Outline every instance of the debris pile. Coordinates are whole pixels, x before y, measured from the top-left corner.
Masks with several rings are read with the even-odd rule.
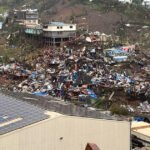
[[[57,48],[47,49],[43,51],[37,57],[32,60],[31,69],[29,69],[25,63],[14,62],[0,67],[0,73],[3,75],[7,75],[7,78],[13,80],[13,86],[12,90],[15,92],[21,92],[28,93],[40,96],[51,96],[66,100],[74,101],[78,101],[89,105],[93,104],[97,101],[104,97],[111,101],[115,100],[119,98],[127,101],[138,100],[140,101],[139,106],[136,110],[150,112],[149,105],[150,94],[149,73],[150,68],[149,63],[149,57],[140,52],[136,50],[135,46],[114,46],[109,49],[103,49],[101,45],[98,41],[90,41],[89,43],[89,38],[85,37],[85,39],[79,42],[69,43],[68,45],[61,48]],[[133,108],[129,105],[124,105],[130,112],[135,112],[135,108]],[[119,96],[120,91],[124,94]],[[148,101],[143,103],[142,101]]]

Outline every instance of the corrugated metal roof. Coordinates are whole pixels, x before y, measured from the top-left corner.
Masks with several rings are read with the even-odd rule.
[[[18,129],[29,125],[40,121],[48,118],[48,115],[45,115],[43,109],[37,107],[22,101],[20,101],[14,98],[6,96],[0,93],[0,135]],[[17,119],[20,118],[22,119]],[[15,122],[13,121],[16,120]]]

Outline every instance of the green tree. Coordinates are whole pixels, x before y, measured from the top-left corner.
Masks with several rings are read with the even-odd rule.
[[[133,3],[137,5],[141,5],[143,1],[144,0],[133,0]]]
[[[123,107],[122,107],[118,104],[115,103],[111,105],[110,110],[112,114],[124,115],[128,115],[129,113],[127,109]]]

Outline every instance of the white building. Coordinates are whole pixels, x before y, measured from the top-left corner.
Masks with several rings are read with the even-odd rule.
[[[102,150],[130,150],[130,123],[126,121],[122,121],[108,120],[88,118],[62,115],[54,112],[48,112],[42,109],[19,100],[9,97],[0,94],[0,150],[85,150],[86,144],[89,143],[95,143]]]
[[[143,0],[142,5],[147,8],[150,8],[150,0]]]
[[[120,2],[124,4],[129,3],[127,4],[132,4],[132,0],[117,0]]]
[[[28,9],[16,10],[15,8],[14,12],[14,16],[16,21],[20,23],[18,24],[26,25],[30,25],[28,26],[32,25],[33,26],[38,25],[38,18],[39,20],[38,15],[38,10],[36,9]]]
[[[141,0],[141,5],[142,5],[147,8],[150,8],[150,0]],[[131,4],[133,3],[133,0],[117,0],[120,2],[124,4],[128,4],[126,3]]]
[[[38,10],[36,9],[28,9],[26,10],[25,19],[25,25],[38,25],[39,22],[38,21],[39,17],[38,19],[39,15],[38,17]]]
[[[56,45],[70,40],[76,37],[76,24],[68,24],[61,22],[50,22],[49,24],[45,25],[44,24],[43,31],[43,35],[45,39],[45,42],[51,45]]]

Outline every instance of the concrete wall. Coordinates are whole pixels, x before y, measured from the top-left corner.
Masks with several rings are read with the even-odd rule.
[[[48,25],[48,28],[44,28],[43,31],[76,31],[76,25],[74,24],[66,24],[61,26],[57,25],[59,26],[55,25]],[[73,26],[72,27],[72,28],[69,27]]]
[[[87,142],[95,143],[103,150],[130,150],[130,127],[129,122],[120,121],[104,120],[95,119],[87,118],[74,117],[64,116],[59,116],[52,119],[48,119],[39,123],[26,127],[4,135],[0,136],[0,150],[84,150],[86,146]]]
[[[118,1],[123,3],[127,3],[131,4],[132,2],[132,0],[118,0]]]
[[[38,19],[33,20],[35,19],[31,20],[25,20],[24,23],[26,25],[38,25]]]
[[[74,31],[63,31],[59,32],[44,32],[43,35],[45,37],[57,38],[61,38],[74,37],[76,36],[76,32]]]

